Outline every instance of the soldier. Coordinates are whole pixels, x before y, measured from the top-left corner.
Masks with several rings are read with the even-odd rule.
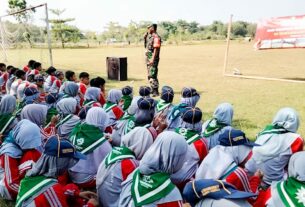
[[[157,79],[158,73],[158,68],[161,44],[161,40],[160,36],[156,33],[157,29],[157,24],[151,24],[148,28],[148,32],[145,34],[144,39],[145,46],[146,50],[146,61],[148,73],[148,79],[150,83],[152,90],[153,97],[155,97],[159,95],[159,91],[158,90],[159,86],[158,77]]]

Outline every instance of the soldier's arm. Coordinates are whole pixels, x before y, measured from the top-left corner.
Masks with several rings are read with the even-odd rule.
[[[157,50],[159,50],[161,46],[161,42],[160,38],[156,37],[154,37],[153,44],[154,49],[151,62],[154,62],[156,54],[157,54]]]

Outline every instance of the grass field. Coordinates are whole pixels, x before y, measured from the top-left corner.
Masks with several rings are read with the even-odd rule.
[[[234,106],[234,125],[239,128],[245,131],[249,138],[254,139],[256,134],[267,124],[271,122],[274,115],[281,107],[289,106],[295,108],[300,114],[301,122],[299,133],[304,136],[305,132],[304,124],[305,118],[305,105],[303,102],[305,95],[305,84],[243,79],[222,77],[225,46],[225,42],[212,43],[210,42],[199,45],[167,46],[162,47],[159,69],[159,77],[161,85],[171,85],[175,90],[175,103],[179,100],[181,90],[183,86],[191,86],[196,88],[201,94],[201,98],[198,105],[204,113],[204,120],[210,118],[216,106],[220,103],[225,102],[231,102]],[[242,43],[232,42],[230,49],[229,62],[227,72],[232,73],[233,68],[238,68],[244,75],[260,75],[286,78],[305,79],[305,49],[290,49],[258,51],[254,51],[252,47],[253,43]],[[122,86],[127,85],[132,81],[136,91],[140,85],[147,85],[145,65],[144,64],[144,49],[137,47],[129,47],[127,48],[104,48],[82,49],[57,49],[53,51],[55,67],[74,70],[78,72],[85,71],[89,72],[93,76],[100,75],[104,77],[106,73],[105,58],[108,56],[124,56],[128,57],[128,69],[129,81],[125,82],[107,82],[107,89],[115,87],[121,88]],[[12,64],[26,63],[31,58],[39,60],[42,51],[38,50],[11,51],[10,54]],[[46,60],[47,56],[42,56]]]

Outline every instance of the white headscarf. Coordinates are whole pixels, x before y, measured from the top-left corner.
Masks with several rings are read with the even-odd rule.
[[[118,104],[118,103],[120,100],[122,96],[122,91],[118,89],[113,89],[109,90],[107,98],[107,101],[112,102],[110,103]]]
[[[290,108],[281,108],[276,115],[273,120],[273,125],[281,126],[290,132],[286,133],[280,134],[265,134],[257,137],[255,143],[261,145],[253,148],[253,155],[252,157],[256,162],[258,164],[262,163],[270,159],[277,157],[282,153],[288,149],[291,145],[300,135],[295,134],[299,126],[299,117],[297,113],[294,109]]]
[[[148,175],[159,172],[163,172],[167,173],[172,174],[180,170],[184,163],[186,155],[188,149],[188,145],[185,140],[184,137],[174,132],[169,131],[165,131],[158,135],[157,139],[154,143],[147,151],[140,162],[138,170],[142,173],[140,174]]]
[[[29,104],[24,107],[21,112],[21,119],[25,119],[29,120],[34,123],[38,126],[40,127],[44,125],[46,121],[47,111],[48,113],[48,107],[44,105],[36,104]]]
[[[99,101],[100,97],[101,89],[99,88],[93,87],[91,87],[87,89],[85,95],[84,94],[84,99],[90,101]]]
[[[92,108],[88,110],[85,122],[90,125],[93,125],[98,127],[102,130],[100,131],[104,131],[108,122],[108,116],[106,112],[102,108],[98,107],[92,107]]]
[[[63,115],[74,114],[76,110],[77,104],[77,100],[75,98],[69,97],[71,98],[66,98],[62,99],[57,103],[56,107],[58,112]]]
[[[14,96],[10,95],[4,95],[1,100],[0,105],[0,114],[10,114],[14,112],[16,108],[16,98]]]
[[[68,81],[65,85],[64,89],[63,90],[64,93],[72,97],[76,97],[78,93],[79,88],[78,84],[74,83],[76,82]]]
[[[251,151],[251,148],[247,146],[243,145],[235,146],[224,146],[218,145],[213,148],[210,151],[200,165],[196,173],[196,179],[220,179],[230,167],[230,166],[235,165],[237,166],[245,160]]]
[[[233,114],[233,106],[229,103],[221,103],[223,104],[219,104],[214,112],[213,117],[216,118],[219,123],[224,123],[222,124],[230,125],[232,124]]]
[[[153,143],[153,138],[150,132],[144,127],[135,127],[134,129],[122,137],[121,142],[121,146],[123,146],[127,147],[134,152],[135,156],[137,160],[141,160],[143,156],[148,149]]]
[[[183,103],[191,107],[195,107],[200,98],[200,96],[198,95],[191,97],[181,97],[181,99],[180,103]]]
[[[297,179],[299,181],[304,182],[305,180],[305,153],[303,150],[302,152],[298,152],[292,155],[289,161],[288,169],[288,173],[289,177],[293,177]]]

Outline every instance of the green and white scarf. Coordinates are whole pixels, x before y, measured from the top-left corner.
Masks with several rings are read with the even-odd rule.
[[[208,137],[214,134],[218,131],[222,129],[224,127],[228,125],[221,123],[220,123],[216,120],[218,119],[212,118],[214,119],[211,119],[203,133],[204,137]]]
[[[15,116],[14,116],[11,114],[3,114],[1,115],[0,116],[0,130],[1,128],[0,134],[3,134],[9,125],[15,120]]]
[[[116,106],[116,104],[110,102],[106,102],[106,103],[103,107],[106,113],[110,111],[110,110]]]
[[[121,120],[126,120],[130,118],[131,117],[133,116],[129,114],[128,114],[127,110],[120,119]]]
[[[122,107],[123,111],[126,111],[129,107],[132,101],[132,97],[131,97],[128,95],[123,95],[121,99],[122,100],[124,104],[123,105],[123,109]]]
[[[157,108],[157,112],[159,112],[163,110],[168,107],[171,103],[168,103],[161,99],[161,100],[158,101],[156,108]]]
[[[267,134],[280,134],[287,133],[288,131],[282,127],[275,125],[270,124],[272,125],[267,125],[263,131],[258,134],[258,136],[264,135]]]
[[[69,140],[70,138],[70,140],[77,150],[86,155],[92,152],[106,141],[106,139],[101,131],[98,127],[84,123],[80,123],[82,124],[77,124],[71,133]]]
[[[57,115],[58,114],[58,110],[57,112],[56,108],[52,107],[48,109],[46,123],[50,123],[46,125],[49,126],[51,121],[52,117]]]
[[[130,116],[128,120],[127,125],[126,125],[124,130],[124,134],[126,134],[136,127],[135,119],[134,116]]]
[[[193,143],[201,138],[199,134],[196,131],[187,129],[185,128],[176,128],[175,132],[185,137],[186,140],[189,145]]]
[[[305,183],[299,181],[292,177],[290,177],[285,181],[279,182],[276,184],[276,188],[273,190],[277,190],[279,197],[283,204],[287,207],[304,207],[305,205]]]
[[[48,187],[50,187],[56,184],[57,184],[57,180],[44,177],[45,176],[37,176],[33,177],[26,177],[23,179],[21,181],[17,198],[16,203],[16,207],[21,207],[24,201],[25,201],[31,197],[33,196],[37,196]]]
[[[89,107],[93,105],[96,101],[89,101],[85,100],[83,104],[83,106],[89,106]]]
[[[153,203],[154,202],[163,198],[169,194],[175,187],[175,185],[171,182],[169,174],[160,172],[161,173],[156,173],[149,175],[143,175],[138,171],[140,170],[136,170],[133,176],[133,180],[131,188],[131,192],[135,207],[136,206],[137,207]]]
[[[135,156],[133,152],[128,148],[123,146],[121,147],[114,147],[110,153],[106,156],[105,161],[106,168],[110,165],[118,161],[119,160],[128,159],[126,158],[131,158],[135,159]]]
[[[70,114],[65,116],[56,124],[56,128],[58,128],[58,127],[66,122],[72,118],[73,116],[74,115]]]

